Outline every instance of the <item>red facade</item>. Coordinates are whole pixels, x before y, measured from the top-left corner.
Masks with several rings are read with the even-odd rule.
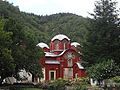
[[[43,80],[52,80],[60,78],[71,79],[78,77],[82,77],[86,76],[85,70],[83,66],[82,66],[80,62],[81,62],[81,51],[77,50],[77,47],[80,47],[80,44],[76,43],[77,42],[71,43],[69,38],[66,36],[62,34],[61,34],[54,36],[51,40],[50,44],[50,48],[44,43],[45,44],[41,43],[37,45],[44,49],[45,57],[40,60],[40,64],[42,65],[42,68],[44,76]]]

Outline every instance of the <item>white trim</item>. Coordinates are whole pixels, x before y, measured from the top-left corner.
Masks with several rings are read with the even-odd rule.
[[[49,49],[49,47],[46,43],[40,42],[42,43],[39,43],[35,46],[38,46],[42,48],[46,48],[45,47]]]
[[[78,78],[78,73],[75,73],[75,78]]]
[[[73,42],[72,41],[71,46],[77,47],[78,46],[82,46],[77,42]]]
[[[76,64],[78,65],[79,69],[84,69],[84,68],[81,64],[77,62]]]
[[[41,69],[43,70],[43,80],[45,80],[45,75],[46,77],[45,72],[45,68]]]
[[[62,51],[59,55],[58,53],[58,55],[51,52],[45,52],[45,56],[48,57],[46,56],[51,57],[55,57],[63,55],[67,50]]]
[[[46,59],[45,64],[60,64],[60,62],[56,60],[47,60]]]
[[[49,80],[51,80],[51,72],[54,72],[54,81],[56,78],[56,70],[50,70],[49,73]]]
[[[42,77],[40,81],[45,81],[45,68],[42,68],[43,78]]]
[[[62,34],[61,34],[59,34],[55,36],[50,40],[52,41],[57,40],[55,39],[62,41],[60,40],[67,39],[69,42],[70,40],[67,36]]]

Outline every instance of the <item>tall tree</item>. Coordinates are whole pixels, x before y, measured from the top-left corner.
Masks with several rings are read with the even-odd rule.
[[[115,76],[119,76],[120,74],[120,70],[118,65],[112,60],[103,60],[103,61],[99,63],[95,63],[97,64],[91,66],[91,67],[87,69],[88,75],[90,77],[96,80],[101,81],[105,79],[108,79]]]
[[[15,70],[15,64],[13,58],[11,54],[11,51],[9,47],[10,47],[12,40],[11,38],[12,34],[11,32],[7,32],[3,30],[4,25],[2,20],[0,20],[0,77],[1,75],[0,81],[2,81],[5,77],[12,76],[12,75]]]
[[[35,32],[33,32],[28,28],[26,28],[20,20],[15,18],[13,19],[14,18],[9,18],[6,22],[4,28],[5,31],[9,31],[13,33],[12,39],[13,41],[11,45],[12,53],[12,55],[14,59],[16,66],[16,73],[20,71],[18,70],[25,69],[27,71],[28,71],[35,75],[37,74],[40,77],[42,77],[42,72],[39,61],[40,58],[43,54],[43,52],[38,48],[36,46],[38,42],[37,43],[37,39],[34,33]]]
[[[117,2],[116,2],[112,0],[98,0],[100,1],[96,1],[95,4],[94,14],[90,14],[93,16],[92,27],[90,30],[89,35],[87,41],[88,42],[85,47],[85,59],[92,64],[93,63],[100,62],[100,60],[104,60],[101,58],[106,58],[106,60],[111,59],[115,60],[118,63],[120,63],[120,20],[118,16],[118,11],[116,7]]]

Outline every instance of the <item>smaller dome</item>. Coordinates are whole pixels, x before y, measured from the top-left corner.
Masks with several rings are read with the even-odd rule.
[[[76,42],[72,42],[71,45],[72,46],[77,47],[78,46],[82,46],[80,44]]]
[[[65,39],[70,40],[67,36],[62,34],[59,34],[55,36],[50,40],[52,41],[56,40],[56,39],[61,41],[61,40]]]
[[[42,42],[36,45],[37,46],[38,46],[42,48],[46,48],[44,47],[48,48],[50,47],[46,44]]]

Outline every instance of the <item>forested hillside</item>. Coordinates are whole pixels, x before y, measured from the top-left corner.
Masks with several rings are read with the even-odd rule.
[[[70,38],[71,38],[72,41],[77,41],[81,43],[85,41],[85,39],[87,32],[87,27],[89,26],[88,19],[84,18],[81,16],[76,15],[69,13],[63,13],[55,14],[48,16],[38,16],[36,15],[23,12],[20,12],[19,8],[17,7],[15,7],[11,4],[10,4],[7,2],[0,1],[0,16],[5,18],[7,19],[11,18],[18,22],[22,22],[21,23],[23,26],[25,31],[30,32],[36,36],[36,37],[39,41],[39,42],[43,41],[49,43],[50,39],[55,35],[59,33],[65,34]]]

